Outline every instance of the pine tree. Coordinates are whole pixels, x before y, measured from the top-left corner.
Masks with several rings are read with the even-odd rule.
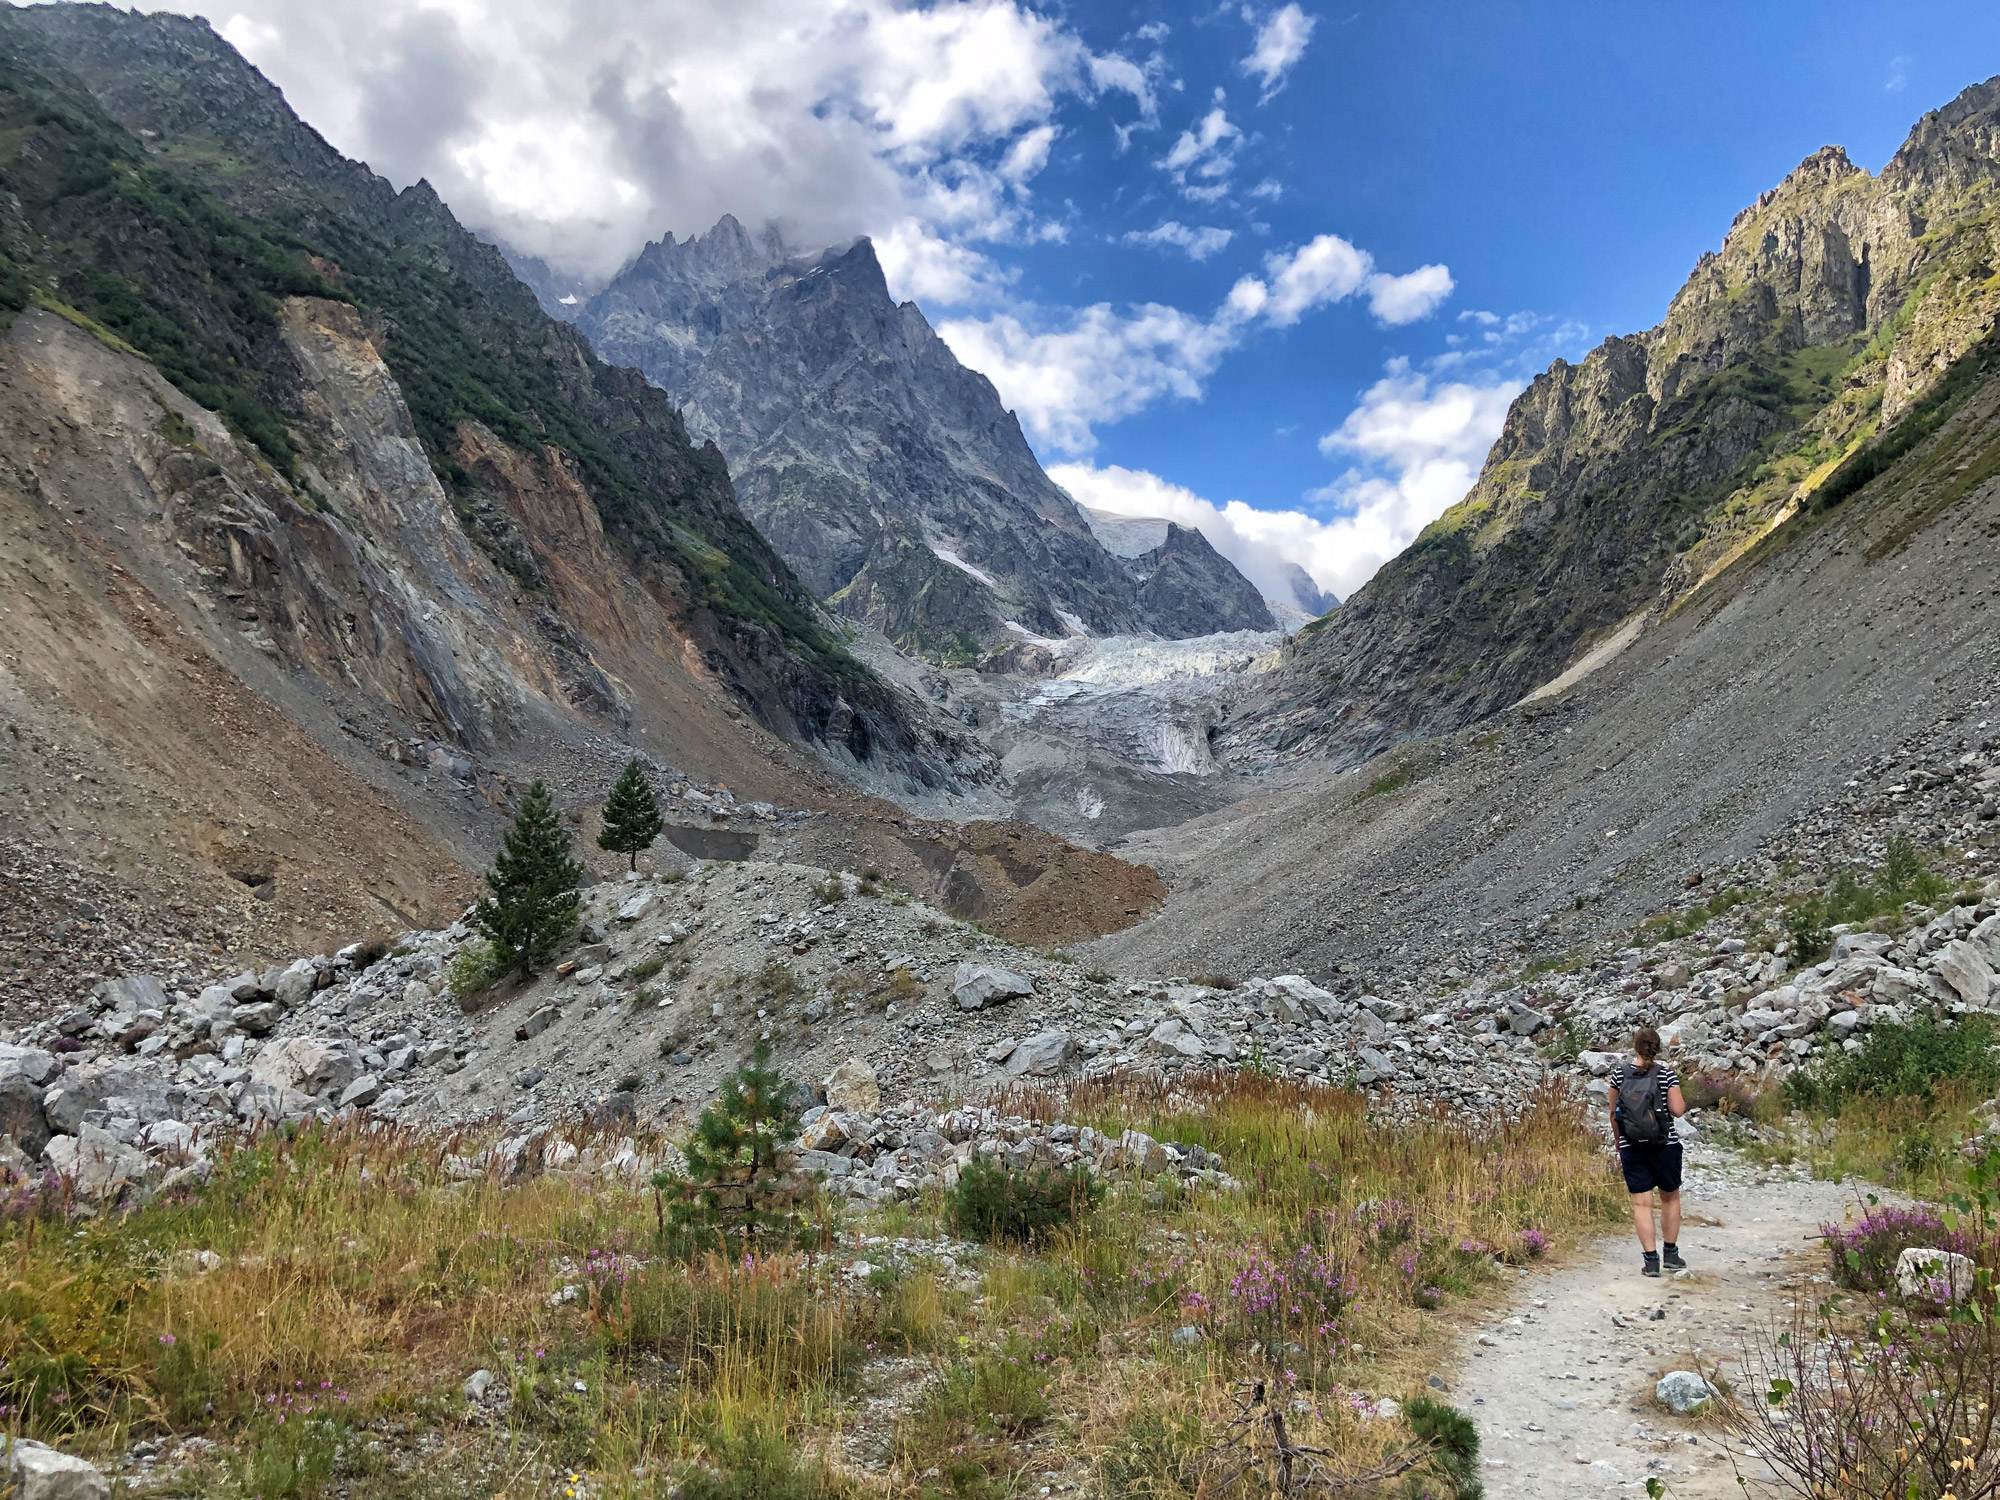
[[[677,1190],[683,1197],[673,1214],[675,1227],[692,1234],[696,1243],[720,1237],[726,1250],[731,1235],[740,1236],[746,1250],[761,1237],[797,1228],[791,1192],[781,1180],[778,1158],[779,1145],[799,1132],[800,1092],[773,1067],[770,1041],[759,1040],[750,1059],[724,1079],[716,1102],[703,1111],[683,1149],[688,1175],[682,1180],[663,1173],[654,1179],[656,1188]]]
[[[603,808],[602,825],[597,841],[600,848],[628,854],[628,868],[636,870],[636,853],[652,846],[663,826],[663,819],[648,780],[637,757],[630,759],[608,796]]]
[[[530,788],[492,870],[485,877],[492,894],[477,906],[473,922],[492,942],[502,963],[526,973],[537,960],[547,956],[575,925],[581,904],[579,890],[586,871],[569,856],[569,843],[545,786],[537,779]]]

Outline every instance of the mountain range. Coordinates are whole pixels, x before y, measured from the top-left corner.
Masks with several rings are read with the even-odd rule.
[[[740,505],[808,587],[842,613],[877,627],[901,648],[939,660],[971,662],[1012,638],[1151,633],[1173,638],[1274,626],[1270,610],[1253,586],[1195,530],[1169,525],[1154,545],[1129,557],[1104,546],[1075,502],[1049,479],[989,380],[961,364],[914,303],[894,301],[869,240],[813,254],[796,253],[770,228],[755,236],[727,216],[703,236],[652,243],[589,300],[564,303],[542,267],[522,265],[530,282],[542,284],[545,310],[573,319],[605,359],[640,370],[674,400],[694,433],[714,440],[728,461]]]

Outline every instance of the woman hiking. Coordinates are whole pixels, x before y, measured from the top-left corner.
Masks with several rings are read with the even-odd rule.
[[[1682,1150],[1676,1120],[1687,1111],[1676,1070],[1659,1059],[1661,1040],[1655,1028],[1643,1026],[1633,1035],[1633,1060],[1619,1063],[1611,1072],[1609,1097],[1613,1137],[1632,1204],[1635,1227],[1643,1252],[1642,1274],[1653,1278],[1661,1275],[1662,1257],[1656,1250],[1652,1193],[1659,1191],[1664,1266],[1672,1271],[1686,1268],[1677,1244],[1681,1215]]]

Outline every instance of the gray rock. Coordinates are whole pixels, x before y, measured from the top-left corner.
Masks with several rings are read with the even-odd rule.
[[[146,975],[133,975],[104,981],[98,988],[98,992],[113,1014],[133,1014],[146,1010],[165,1011],[171,1003],[159,979]]]
[[[1656,1399],[1677,1413],[1688,1414],[1698,1410],[1719,1392],[1699,1373],[1677,1369],[1663,1376],[1656,1385]]]
[[[1906,1298],[1959,1302],[1974,1289],[1977,1266],[1968,1256],[1934,1247],[1910,1247],[1900,1253],[1896,1270],[1898,1290]]]
[[[359,1059],[351,1044],[343,1044],[316,1037],[290,1037],[267,1044],[250,1067],[251,1082],[275,1088],[295,1090],[308,1095],[337,1094],[346,1088],[360,1072]]]
[[[44,1154],[49,1166],[70,1181],[77,1196],[97,1203],[117,1196],[128,1188],[143,1188],[153,1183],[158,1173],[143,1152],[118,1140],[113,1134],[94,1125],[83,1125],[77,1135],[54,1136],[49,1140]]]
[[[0,1066],[0,1139],[13,1141],[28,1158],[39,1158],[52,1133],[43,1106],[45,1090],[16,1067]]]
[[[643,918],[654,902],[654,894],[650,891],[641,891],[628,899],[618,908],[617,920],[628,923],[636,922]]]
[[[516,1028],[515,1036],[517,1041],[525,1041],[530,1040],[546,1031],[561,1014],[554,1006],[545,1005],[533,1012],[523,1024]]]
[[[1170,1336],[1169,1342],[1172,1347],[1182,1349],[1200,1348],[1206,1341],[1206,1336],[1199,1327],[1192,1325],[1183,1325],[1175,1330]]]
[[[1515,1036],[1532,1037],[1552,1024],[1550,1017],[1518,1000],[1510,1003],[1507,1014],[1507,1026]]]
[[[231,1014],[231,1023],[244,1034],[255,1037],[267,1036],[274,1030],[282,1018],[283,1008],[275,1001],[258,1001],[236,1005]]]
[[[588,1121],[594,1128],[607,1129],[633,1125],[637,1119],[637,1095],[631,1090],[617,1090],[602,1096],[595,1101],[588,1112]]]
[[[1373,1047],[1364,1046],[1359,1048],[1356,1055],[1361,1065],[1359,1074],[1361,1082],[1368,1083],[1395,1078],[1397,1072],[1395,1064],[1382,1052]]]
[[[881,1108],[881,1096],[878,1076],[872,1066],[860,1057],[851,1057],[834,1069],[824,1082],[828,1108],[838,1111],[873,1113]]]
[[[954,982],[954,998],[962,1011],[978,1011],[1011,999],[1025,997],[1035,993],[1033,981],[1025,976],[996,966],[963,963],[958,966]]]
[[[286,968],[271,987],[273,998],[288,1010],[294,1010],[305,1004],[317,986],[318,972],[311,959],[299,959]]]
[[[6,1453],[10,1500],[109,1500],[110,1484],[106,1476],[85,1460],[28,1439],[0,1437],[0,1450]]]
[[[1937,972],[1968,1007],[1985,1007],[1993,996],[1996,982],[1995,971],[1981,947],[1960,938],[1951,942],[1938,952],[1936,959]]]
[[[1049,1029],[1030,1037],[1015,1048],[1008,1062],[1008,1071],[1015,1075],[1050,1076],[1060,1071],[1074,1056],[1077,1045],[1071,1033],[1057,1029]]]
[[[373,1104],[380,1098],[384,1090],[384,1082],[378,1074],[368,1073],[356,1078],[341,1092],[337,1101],[339,1107],[365,1107]]]
[[[484,1400],[495,1379],[494,1371],[482,1368],[474,1371],[465,1381],[462,1386],[462,1393],[466,1401],[476,1404]]]

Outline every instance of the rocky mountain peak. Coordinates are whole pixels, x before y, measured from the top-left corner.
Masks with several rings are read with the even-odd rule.
[[[911,649],[940,659],[970,659],[1017,635],[1008,624],[1053,639],[1077,633],[1186,635],[1272,627],[1270,614],[1246,579],[1197,535],[1169,548],[1172,566],[1126,561],[1102,546],[1071,499],[1049,479],[989,380],[961,364],[914,303],[895,303],[872,242],[865,237],[811,255],[789,250],[775,228],[754,236],[728,217],[694,241],[658,241],[582,308],[577,323],[608,360],[637,367],[681,405],[693,432],[713,437],[729,461],[739,498],[752,519],[815,592]]]

